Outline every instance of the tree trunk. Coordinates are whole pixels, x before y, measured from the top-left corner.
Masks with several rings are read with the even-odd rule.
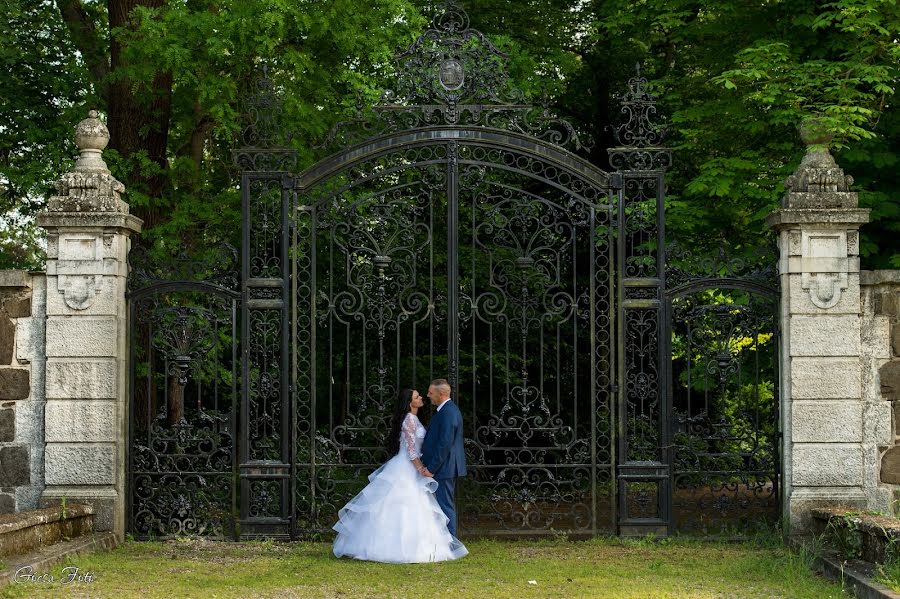
[[[182,385],[177,375],[170,375],[168,389],[167,422],[169,426],[173,426],[179,423],[184,416],[184,398],[185,386]]]
[[[106,81],[109,74],[109,58],[101,39],[98,35],[96,25],[92,18],[79,0],[58,0],[59,10],[76,46],[79,50],[90,72],[98,93],[106,97]]]
[[[126,186],[132,190],[145,193],[154,198],[160,197],[166,188],[167,177],[164,171],[168,169],[167,150],[171,113],[172,91],[172,76],[170,72],[158,72],[152,82],[140,82],[136,87],[134,82],[121,77],[116,71],[128,65],[124,46],[121,39],[111,33],[117,28],[134,29],[134,23],[129,16],[136,6],[155,8],[163,6],[166,0],[108,0],[107,5],[110,34],[109,57],[103,53],[104,41],[98,34],[96,25],[80,0],[59,0],[59,9],[77,47],[86,60],[97,90],[105,97],[108,116],[107,126],[110,132],[110,146],[126,158],[142,152],[164,172],[146,175],[136,167],[124,177]],[[134,205],[132,212],[144,220],[144,228],[150,228],[160,222],[160,208],[152,203],[147,207]]]
[[[144,83],[134,90],[134,82],[120,77],[109,85],[107,97],[109,118],[110,146],[127,158],[144,150],[148,158],[164,171],[168,168],[167,149],[172,97],[172,75],[168,72],[158,72],[149,86]],[[108,0],[110,35],[110,64],[112,72],[128,65],[124,46],[119,38],[111,33],[118,27],[133,28],[134,24],[130,17],[131,12],[137,5],[154,8],[162,6],[166,0]],[[126,183],[157,199],[165,189],[166,183],[165,173],[145,177],[136,167],[130,174]],[[152,228],[160,219],[160,210],[152,205],[148,207],[135,207],[133,212],[145,221],[144,228]]]

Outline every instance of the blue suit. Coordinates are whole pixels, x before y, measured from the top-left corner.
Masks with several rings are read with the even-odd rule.
[[[455,509],[455,494],[456,478],[466,476],[466,469],[463,436],[463,424],[460,410],[452,400],[447,400],[431,419],[422,447],[422,462],[431,473],[438,484],[435,496],[442,510],[449,519],[448,530],[453,536],[457,535],[457,519]]]

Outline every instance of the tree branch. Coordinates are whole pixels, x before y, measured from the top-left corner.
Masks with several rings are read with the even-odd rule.
[[[94,22],[83,6],[80,0],[59,0],[58,4],[61,15],[71,35],[76,47],[84,58],[98,91],[105,99],[107,90],[106,78],[110,71],[109,57],[103,49],[105,45],[98,33]]]

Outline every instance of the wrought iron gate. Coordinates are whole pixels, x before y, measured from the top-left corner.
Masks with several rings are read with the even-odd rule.
[[[584,146],[572,126],[529,104],[507,83],[504,55],[468,23],[466,13],[453,2],[397,60],[397,90],[386,92],[380,103],[335,128],[325,143],[335,152],[311,168],[297,174],[295,152],[279,140],[278,99],[266,74],[249,102],[248,143],[235,154],[242,171],[243,230],[239,297],[229,285],[184,288],[231,301],[233,334],[222,336],[241,354],[225,361],[212,354],[193,328],[182,332],[194,353],[172,349],[146,387],[166,389],[172,377],[197,388],[197,409],[174,421],[179,432],[156,430],[148,437],[132,434],[132,531],[139,536],[176,534],[191,528],[223,536],[290,538],[329,531],[339,508],[366,484],[368,474],[387,459],[384,440],[397,391],[409,385],[423,390],[434,377],[448,377],[464,417],[469,475],[459,487],[460,532],[500,535],[546,534],[562,530],[574,535],[672,533],[673,499],[692,497],[685,487],[722,489],[750,476],[769,480],[777,495],[777,459],[736,443],[715,446],[698,422],[711,414],[672,404],[672,319],[683,297],[667,293],[664,223],[664,173],[672,158],[653,119],[656,103],[638,72],[620,103],[625,122],[613,131],[619,146],[608,150],[613,173],[602,171],[574,153]],[[190,445],[157,441],[207,430],[202,451],[222,456],[205,469],[170,459]],[[687,440],[695,454],[740,453],[744,465],[704,478],[709,462],[694,469],[677,443]],[[230,383],[229,417],[210,425],[207,379]],[[671,428],[675,418],[687,419],[707,447]],[[220,363],[215,375],[190,379],[203,359]],[[197,480],[217,493],[211,503],[194,502]],[[132,370],[142,376],[154,359],[133,356]],[[141,299],[169,286],[133,293],[133,317]],[[132,376],[132,413],[142,396]],[[190,527],[176,515],[192,506]],[[178,488],[161,498],[159,486]]]
[[[732,535],[772,524],[778,518],[780,502],[780,438],[778,405],[779,362],[778,289],[774,248],[762,249],[742,259],[729,259],[723,254],[698,260],[682,248],[674,247],[668,253],[671,264],[668,269],[663,321],[668,323],[663,364],[666,369],[666,397],[669,408],[664,446],[670,449],[666,460],[672,465],[671,530],[699,532],[708,535]]]

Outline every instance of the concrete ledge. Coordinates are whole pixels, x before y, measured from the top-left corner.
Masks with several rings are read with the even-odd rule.
[[[76,537],[91,533],[93,529],[93,506],[76,504],[67,506],[64,515],[61,507],[55,507],[9,514],[0,516],[0,556],[7,556],[23,554],[33,550],[37,547],[50,545],[65,537]]]
[[[99,550],[111,550],[119,545],[117,538],[113,532],[101,532],[88,535],[65,541],[46,547],[42,547],[31,553],[17,557],[12,561],[12,565],[0,574],[0,588],[28,583],[15,583],[16,574],[21,568],[30,567],[30,573],[36,575],[44,574],[57,565],[78,565],[72,563],[72,558]],[[28,573],[27,569],[22,571]]]
[[[791,208],[782,208],[768,215],[765,220],[767,225],[776,229],[802,224],[817,225],[826,228],[830,225],[861,225],[869,222],[871,209],[866,208],[813,208],[809,209]]]
[[[0,287],[27,288],[31,287],[31,275],[28,271],[22,270],[0,270]]]
[[[900,285],[900,269],[891,269],[887,270],[860,270],[860,284],[869,286],[883,284],[896,284]]]
[[[76,229],[81,227],[86,228],[102,227],[117,228],[127,231],[140,232],[143,224],[142,220],[133,215],[114,212],[43,212],[36,215],[35,221],[38,226],[49,229],[60,228],[67,228]]]

